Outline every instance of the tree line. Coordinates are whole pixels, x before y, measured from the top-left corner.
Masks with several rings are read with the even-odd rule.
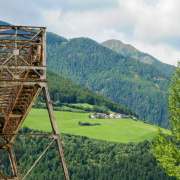
[[[95,109],[99,108],[99,112],[106,112],[108,108],[112,111],[119,113],[130,115],[132,115],[138,118],[140,117],[139,114],[124,106],[111,100],[106,98],[103,96],[89,90],[89,89],[76,84],[69,80],[68,79],[56,74],[48,69],[47,74],[48,86],[50,94],[51,99],[55,106],[55,102],[59,102],[56,104],[65,103],[87,103],[95,106],[94,109]],[[41,93],[35,105],[36,108],[38,103],[41,104],[40,102],[44,102],[43,94]]]
[[[176,179],[167,175],[162,167],[158,166],[156,159],[152,152],[151,146],[151,142],[145,140],[145,141],[135,144],[132,142],[126,143],[128,144],[114,142],[110,142],[99,140],[92,139],[82,136],[78,136],[67,134],[61,134],[61,140],[69,174],[71,180],[121,180],[119,179],[126,180],[174,180]],[[33,169],[31,173],[27,176],[26,180],[47,180],[51,179],[53,180],[64,179],[64,177],[59,158],[56,145],[57,144],[53,143],[37,165]],[[51,140],[51,139],[46,138],[26,137],[16,138],[19,154],[20,154],[21,164],[23,168],[23,172],[26,173],[35,161],[47,146]],[[2,172],[6,175],[10,173],[10,163],[7,155],[1,165]],[[44,132],[30,129],[24,126],[20,131],[20,133],[46,133]],[[1,156],[3,152],[0,152]]]

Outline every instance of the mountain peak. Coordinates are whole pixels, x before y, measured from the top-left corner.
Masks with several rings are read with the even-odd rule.
[[[108,40],[104,42],[103,43],[105,43],[112,42],[110,43],[115,42],[122,43],[122,41],[114,39],[109,39],[111,40]],[[101,44],[102,44],[102,43],[101,43]]]
[[[114,51],[123,55],[124,56],[129,56],[136,59],[141,62],[151,64],[160,69],[164,71],[170,75],[172,75],[172,72],[174,72],[174,66],[166,64],[158,60],[152,56],[147,53],[144,53],[138,50],[131,45],[129,44],[125,44],[118,40],[113,39],[109,40],[108,40],[100,44]]]
[[[106,41],[100,44],[104,46],[105,46],[119,53],[123,54],[124,53],[118,50],[122,49],[124,51],[139,51],[131,45],[130,44],[126,44],[119,40],[113,39],[111,39]]]

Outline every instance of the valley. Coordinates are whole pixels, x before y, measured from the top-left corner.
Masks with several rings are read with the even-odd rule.
[[[85,136],[94,139],[104,140],[114,142],[120,142],[127,143],[131,141],[135,143],[140,142],[146,140],[152,140],[156,136],[156,132],[157,128],[149,124],[144,123],[140,121],[135,121],[131,119],[121,118],[123,119],[92,119],[87,117],[94,112],[88,113],[80,113],[64,111],[54,111],[57,125],[60,133],[75,135]],[[32,108],[30,112],[25,121],[22,127],[26,126],[32,129],[42,130],[43,131],[52,132],[52,129],[50,129],[50,123],[47,110],[45,109],[36,109]],[[92,123],[97,123],[102,124],[97,126],[79,126],[79,121],[83,123],[87,122]],[[170,133],[170,131],[163,129],[163,133]]]
[[[150,55],[139,51],[132,46],[124,44],[120,41],[116,41],[110,40],[100,44],[89,38],[79,38],[67,39],[48,31],[47,36],[47,73],[48,87],[58,129],[59,132],[70,179],[75,180],[85,179],[94,180],[117,180],[121,179],[126,180],[175,180],[175,178],[168,176],[164,169],[158,165],[158,162],[153,154],[152,145],[157,134],[157,129],[156,124],[158,123],[161,128],[162,132],[167,134],[168,139],[172,139],[171,133],[168,129],[169,124],[168,119],[168,105],[169,90],[171,79],[171,74],[175,67],[162,63]],[[48,134],[52,132],[44,98],[41,92],[39,96],[34,104],[18,133],[30,133],[39,134],[44,133]],[[52,145],[29,175],[28,174],[27,180],[41,179],[45,180],[54,179],[63,179],[64,177],[55,143]],[[20,158],[24,173],[28,171],[30,167],[49,144],[51,138],[23,137],[21,138],[17,137],[12,146],[17,145]],[[3,158],[1,169],[5,175],[13,175],[8,157],[8,153]],[[120,113],[124,118],[114,119],[98,117],[99,118],[90,118],[90,115],[98,113],[106,114],[115,113]],[[1,158],[4,151],[0,151]],[[23,101],[20,106],[24,106]],[[3,25],[7,24],[2,22]]]
[[[129,109],[137,113],[145,120],[154,125],[158,123],[161,127],[168,128],[169,123],[168,120],[168,108],[167,108],[171,75],[160,69],[152,65],[146,63],[140,62],[132,57],[128,56],[124,56],[108,48],[103,46],[88,38],[76,38],[69,40],[59,36],[59,41],[56,40],[56,35],[52,34],[50,36],[52,41],[48,41],[48,35],[47,38],[47,67],[55,73],[67,78],[79,85],[87,88],[111,100],[123,105]]]

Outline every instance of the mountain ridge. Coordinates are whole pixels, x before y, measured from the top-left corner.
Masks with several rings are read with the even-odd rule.
[[[168,126],[168,121],[167,108],[169,92],[168,92],[171,76],[166,73],[162,70],[152,65],[140,62],[132,57],[124,56],[106,47],[101,45],[94,41],[88,38],[74,38],[60,45],[56,43],[47,45],[47,67],[56,73],[61,75],[80,85],[88,88],[91,90],[125,106],[140,114],[142,118],[146,119],[152,124],[158,124],[167,128]]]
[[[175,66],[164,63],[158,60],[151,55],[147,53],[142,52],[137,49],[131,45],[130,44],[126,44],[119,40],[112,39],[101,43],[101,45],[102,45],[111,49],[112,50],[125,56],[129,56],[134,58],[141,62],[142,62],[154,65],[154,66],[159,68],[160,69],[164,71],[170,75],[172,75],[172,71],[173,73],[174,71]]]
[[[108,99],[103,96],[96,93],[86,88],[76,84],[68,79],[49,70],[47,70],[47,78],[50,95],[52,101],[55,102],[60,101],[58,102],[65,103],[88,103],[92,105],[99,106],[103,107],[103,106],[115,112],[123,113],[129,115],[133,115],[139,118],[139,114],[136,113],[122,105],[118,103]],[[42,93],[39,98],[39,101],[43,99]]]

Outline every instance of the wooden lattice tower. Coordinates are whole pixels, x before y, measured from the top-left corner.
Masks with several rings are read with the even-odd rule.
[[[11,164],[13,175],[12,177],[6,177],[0,170],[0,179],[20,179],[18,168],[12,143],[16,136],[29,136],[50,137],[54,140],[50,144],[54,141],[56,141],[57,146],[60,158],[64,173],[65,179],[68,180],[69,178],[64,157],[63,152],[60,141],[60,137],[58,131],[49,94],[46,77],[46,28],[42,27],[20,26],[8,26],[0,25],[0,150],[4,150],[4,155],[0,159],[0,164],[6,153],[8,153]],[[34,134],[36,135],[28,134],[18,134],[18,132],[42,89],[46,103],[53,132],[49,135],[45,134]],[[42,154],[31,168],[27,173],[22,179],[24,179],[41,157],[44,154]],[[43,153],[47,150],[50,145],[49,145]]]

